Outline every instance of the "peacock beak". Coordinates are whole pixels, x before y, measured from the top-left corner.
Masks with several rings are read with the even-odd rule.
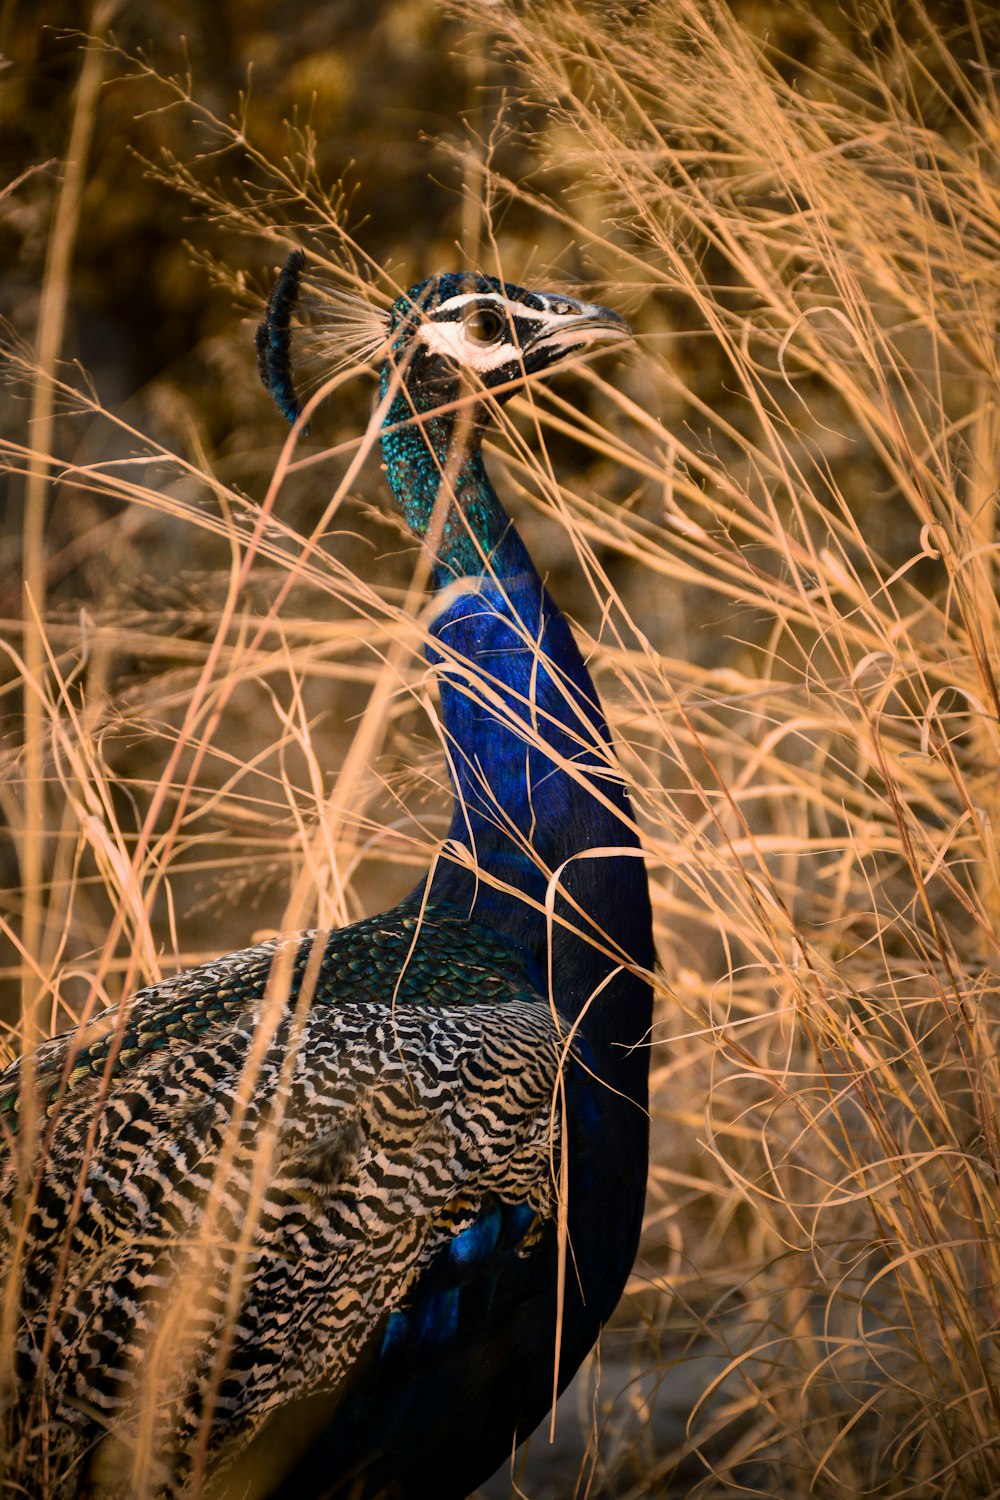
[[[632,337],[632,331],[627,321],[620,314],[599,304],[578,303],[572,312],[559,316],[557,324],[542,329],[527,347],[532,351],[568,352],[600,342],[618,342]]]

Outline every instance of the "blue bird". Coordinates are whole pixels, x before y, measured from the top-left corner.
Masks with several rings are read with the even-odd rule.
[[[445,274],[416,285],[379,321],[381,444],[389,484],[409,526],[431,551],[436,602],[427,655],[436,672],[455,803],[450,829],[426,878],[395,908],[337,931],[293,934],[225,957],[138,992],[128,1004],[38,1048],[29,1075],[16,1063],[0,1077],[0,1219],[17,1367],[4,1411],[6,1480],[52,1496],[340,1497],[344,1500],[462,1500],[536,1427],[586,1356],[620,1297],[637,1249],[648,1169],[648,1042],[654,957],[647,881],[629,801],[604,715],[580,651],[485,472],[481,441],[495,404],[579,350],[628,334],[623,318],[597,305],[472,274]],[[303,259],[287,262],[257,338],[262,377],[288,419],[300,417],[289,346]]]

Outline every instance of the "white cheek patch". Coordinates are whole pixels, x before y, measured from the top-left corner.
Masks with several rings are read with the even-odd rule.
[[[470,339],[460,321],[441,323],[428,323],[422,326],[419,336],[429,351],[433,354],[446,357],[473,370],[479,374],[487,374],[510,362],[512,358],[516,358],[516,351],[506,337],[494,346],[485,346]]]
[[[516,318],[519,323],[533,323],[531,343],[560,348],[578,346],[609,335],[605,330],[567,329],[561,336],[566,314],[511,305],[499,297],[485,299],[481,293],[453,297],[441,307],[451,310],[473,303],[481,306],[485,302],[497,308],[510,322],[505,336],[495,345],[485,345],[470,338],[461,319],[442,322],[427,322],[420,329],[419,336],[430,353],[450,359],[469,368],[481,376],[485,376],[517,358],[519,350],[512,342],[510,324]]]

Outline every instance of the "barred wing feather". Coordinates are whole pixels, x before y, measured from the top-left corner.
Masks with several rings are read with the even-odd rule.
[[[290,1006],[264,1046],[261,999],[274,947],[230,956],[222,985],[207,986],[204,969],[135,998],[128,1025],[142,1039],[155,1019],[204,1007],[223,987],[243,994],[240,1013],[218,1015],[191,1044],[186,1032],[159,1048],[134,1046],[102,1109],[93,1110],[101,1079],[71,1066],[76,1083],[55,1094],[53,1140],[38,1165],[33,1204],[25,1225],[30,1253],[22,1283],[24,1322],[18,1349],[23,1386],[45,1389],[47,1454],[69,1472],[83,1465],[91,1492],[136,1492],[145,1472],[161,1494],[182,1491],[206,1423],[208,1460],[217,1469],[235,1458],[278,1406],[322,1390],[333,1391],[443,1249],[474,1226],[486,1203],[520,1204],[539,1222],[552,1217],[553,1104],[560,1048],[551,1009],[508,961],[502,990],[480,1000],[460,960],[449,962],[446,921],[433,929],[443,994],[466,981],[467,1000],[408,1000],[398,962],[393,983],[372,999],[372,974],[340,979],[338,1000],[326,988],[312,1000],[297,1036]],[[3,1229],[10,1238],[18,1227],[16,1157],[10,1153],[2,1182]],[[353,929],[345,929],[326,944],[338,973]],[[399,951],[415,953],[411,929],[399,928]],[[50,1054],[44,1068],[47,1089],[60,1059]],[[310,941],[298,940],[304,965]]]

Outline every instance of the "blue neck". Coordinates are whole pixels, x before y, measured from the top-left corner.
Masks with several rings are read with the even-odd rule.
[[[389,409],[381,442],[388,479],[409,526],[434,548],[434,587],[447,590],[431,629],[429,660],[440,668],[441,705],[456,801],[448,842],[471,851],[474,871],[444,850],[432,875],[434,897],[462,903],[480,920],[505,931],[537,957],[543,976],[548,974],[550,932],[556,1003],[571,1020],[586,1009],[581,1031],[595,1046],[615,1046],[616,1076],[636,1072],[634,1095],[643,1093],[647,1056],[643,1047],[626,1062],[625,1048],[644,1037],[649,1025],[649,987],[630,975],[613,976],[617,963],[585,940],[547,922],[544,908],[551,875],[563,866],[554,910],[634,963],[650,969],[653,959],[647,882],[642,859],[634,854],[586,859],[587,851],[606,847],[637,851],[629,800],[610,752],[610,736],[599,700],[569,628],[550,596],[484,471],[480,431],[442,416],[414,424],[410,402],[400,394]],[[604,983],[601,996],[589,1006],[591,994]]]
[[[439,587],[455,577],[479,577],[486,566],[499,577],[513,577],[526,568],[534,571],[527,552],[493,488],[482,461],[482,430],[450,415],[415,422],[409,402],[400,394],[391,406],[384,423],[381,444],[390,484],[407,524],[421,538],[435,537],[434,582]],[[440,495],[443,504],[435,510]]]

